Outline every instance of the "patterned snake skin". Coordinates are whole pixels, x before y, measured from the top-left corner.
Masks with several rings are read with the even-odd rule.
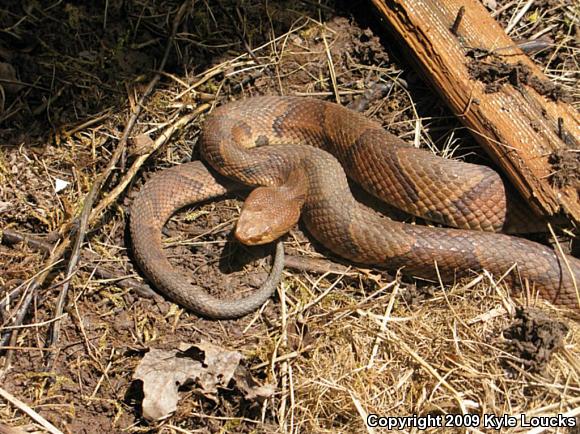
[[[257,308],[267,297],[267,291],[257,296],[230,302],[213,298],[198,288],[194,288],[172,270],[162,251],[160,233],[165,222],[177,209],[191,203],[216,197],[241,187],[239,183],[257,186],[283,186],[295,173],[300,173],[305,193],[301,216],[309,232],[320,242],[338,255],[358,263],[379,265],[419,277],[447,281],[485,269],[499,278],[516,264],[516,269],[503,279],[516,289],[527,283],[550,302],[579,310],[577,287],[580,283],[580,259],[562,255],[547,247],[527,240],[496,233],[508,225],[511,213],[507,205],[504,185],[499,175],[490,168],[436,157],[430,152],[410,147],[362,115],[334,104],[314,99],[291,97],[257,97],[228,104],[214,110],[205,123],[200,142],[202,156],[216,171],[239,182],[234,183],[210,170],[201,162],[189,163],[160,172],[149,181],[132,205],[130,229],[137,263],[158,289],[185,307],[211,318],[230,318],[243,315]],[[434,228],[395,222],[360,204],[352,197],[346,174],[370,193],[390,204],[415,215],[463,229]]]

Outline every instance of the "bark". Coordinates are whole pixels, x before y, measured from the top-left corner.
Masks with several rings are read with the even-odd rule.
[[[536,212],[549,217],[563,210],[576,222],[580,222],[580,211],[578,173],[572,169],[571,179],[559,177],[562,173],[559,164],[568,157],[568,168],[579,162],[580,116],[574,108],[563,101],[557,87],[553,85],[536,64],[524,54],[477,0],[371,0],[381,16],[385,18],[388,26],[410,52],[425,79],[429,81],[478,142],[495,161]],[[485,83],[485,71],[496,80]]]

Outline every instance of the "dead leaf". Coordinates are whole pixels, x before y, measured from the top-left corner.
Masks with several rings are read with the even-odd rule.
[[[236,370],[234,377],[237,388],[244,393],[244,398],[250,401],[258,400],[259,401],[269,398],[275,393],[275,385],[271,384],[259,385],[250,374],[246,368],[240,365]]]
[[[158,420],[166,417],[176,410],[178,399],[178,387],[186,383],[193,382],[199,386],[203,395],[215,401],[218,387],[227,387],[243,356],[239,352],[227,350],[207,342],[202,342],[195,345],[182,344],[178,350],[164,350],[152,349],[145,355],[135,371],[133,379],[143,381],[143,389],[144,397],[142,405],[144,418],[151,420]]]
[[[225,348],[203,341],[198,344],[191,346],[184,344],[180,345],[180,349],[185,355],[193,352],[196,348],[204,353],[203,363],[204,367],[202,374],[204,375],[198,378],[198,382],[204,391],[204,396],[214,395],[217,391],[217,386],[226,387],[233,376],[235,371],[243,357],[240,352],[226,350]]]
[[[6,202],[0,201],[0,213],[1,213],[7,210],[11,207],[11,203],[10,202]]]
[[[129,143],[131,144],[129,149],[132,156],[137,156],[146,154],[152,152],[154,148],[155,143],[148,134],[143,133],[130,139]]]

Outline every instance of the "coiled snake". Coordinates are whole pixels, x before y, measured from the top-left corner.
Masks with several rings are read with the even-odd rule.
[[[580,260],[527,240],[497,233],[508,225],[512,213],[501,177],[490,168],[438,157],[427,151],[410,147],[362,115],[335,104],[314,99],[294,97],[257,97],[227,104],[216,109],[206,119],[200,140],[202,157],[213,169],[198,161],[161,171],[148,181],[132,205],[130,227],[136,262],[155,286],[171,299],[201,315],[213,318],[235,318],[257,309],[273,292],[280,266],[264,287],[248,298],[227,301],[213,297],[174,271],[162,251],[161,230],[166,221],[177,209],[192,203],[217,197],[246,185],[259,186],[246,201],[236,232],[236,237],[249,244],[259,244],[276,238],[287,230],[301,217],[312,236],[336,254],[358,263],[379,265],[419,277],[449,281],[484,268],[498,277],[517,266],[505,279],[512,287],[520,287],[526,281],[550,302],[579,310],[577,287],[580,283]],[[346,174],[370,193],[409,213],[462,229],[435,228],[392,221],[356,201],[350,191]]]

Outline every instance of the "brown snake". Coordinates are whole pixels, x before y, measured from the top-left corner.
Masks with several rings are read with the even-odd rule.
[[[192,203],[217,197],[246,185],[267,186],[254,190],[244,206],[236,235],[249,244],[258,244],[274,238],[292,226],[300,215],[309,231],[318,241],[338,255],[358,263],[379,265],[419,277],[447,282],[475,271],[487,270],[498,278],[517,265],[503,280],[515,288],[526,282],[550,302],[579,310],[577,288],[580,283],[580,260],[560,254],[543,245],[497,232],[508,225],[511,212],[503,183],[499,175],[490,168],[437,157],[427,151],[410,147],[360,114],[321,100],[293,97],[257,97],[228,104],[216,109],[207,117],[200,141],[202,156],[221,176],[197,161],[159,172],[146,184],[132,205],[130,228],[136,262],[153,284],[167,296],[187,308],[210,318],[234,318],[253,311],[272,294],[273,288],[268,285],[247,298],[230,301],[215,298],[174,271],[162,251],[161,230],[166,221],[177,209]],[[348,184],[346,174],[370,193],[409,213],[462,229],[435,228],[392,221],[354,200]],[[283,223],[270,224],[268,216],[278,217]]]

